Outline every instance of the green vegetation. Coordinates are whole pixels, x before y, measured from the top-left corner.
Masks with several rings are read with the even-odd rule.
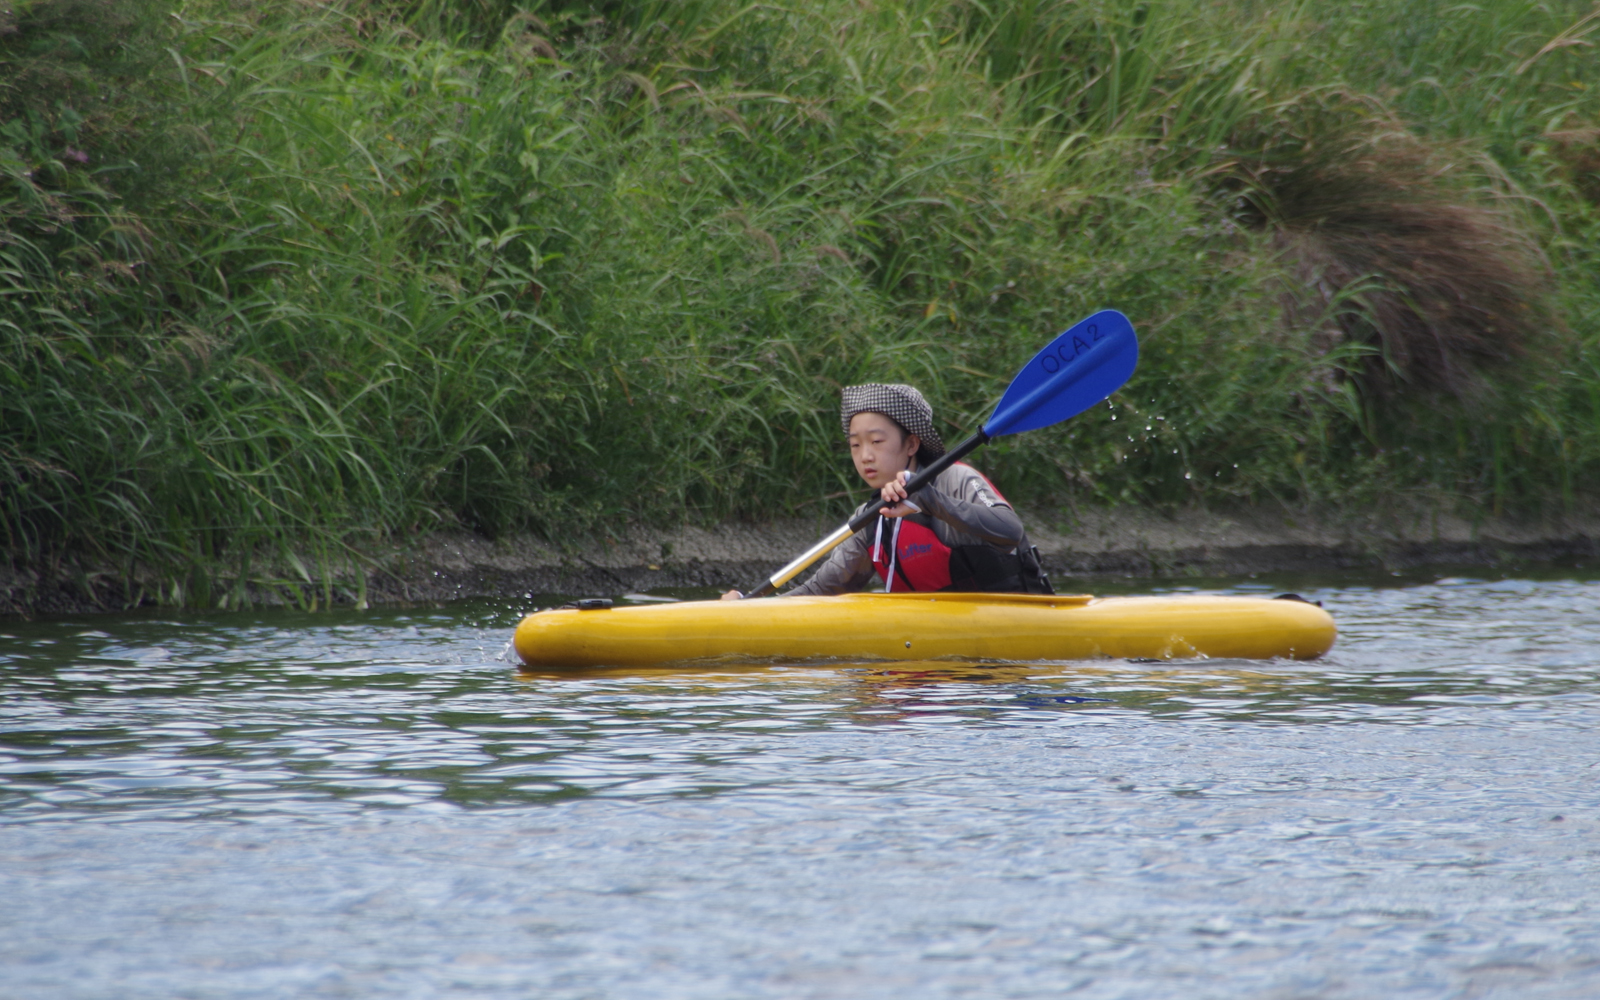
[[[240,599],[239,583],[308,552],[328,565],[377,541],[450,526],[559,535],[622,521],[784,514],[854,486],[837,437],[837,386],[897,379],[921,385],[954,435],[976,426],[1011,374],[1050,335],[1097,307],[1122,308],[1146,345],[1140,373],[1112,403],[1063,427],[995,444],[982,462],[1018,501],[1170,504],[1235,499],[1360,505],[1398,496],[1474,510],[1560,508],[1600,483],[1600,6],[1492,0],[1480,4],[1082,0],[825,0],[787,5],[704,0],[305,4],[208,0],[22,0],[0,17],[0,545],[16,565],[80,558],[166,580],[161,599],[211,604]]]

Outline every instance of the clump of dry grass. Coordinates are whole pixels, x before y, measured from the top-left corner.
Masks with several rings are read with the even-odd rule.
[[[1544,137],[1549,143],[1560,177],[1592,205],[1600,206],[1600,127],[1580,127],[1547,132]]]
[[[1528,355],[1550,326],[1547,264],[1507,203],[1488,183],[1472,181],[1476,172],[1461,152],[1400,129],[1367,125],[1302,143],[1291,159],[1255,170],[1252,182],[1262,220],[1276,230],[1274,241],[1300,285],[1289,297],[1291,322],[1323,326],[1323,346],[1351,342],[1373,348],[1361,373],[1365,387],[1382,397],[1402,391],[1440,391],[1471,399],[1487,389],[1486,375]]]

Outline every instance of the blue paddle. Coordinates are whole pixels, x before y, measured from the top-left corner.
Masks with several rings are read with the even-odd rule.
[[[947,468],[993,438],[1054,425],[1076,415],[1103,400],[1126,383],[1137,365],[1138,343],[1130,320],[1117,310],[1099,311],[1062,333],[1036,355],[1014,378],[988,421],[981,430],[916,473],[905,485],[909,496],[926,486]],[[860,514],[774,573],[767,581],[743,596],[758,597],[771,594],[874,520],[886,505],[880,497],[864,508]]]

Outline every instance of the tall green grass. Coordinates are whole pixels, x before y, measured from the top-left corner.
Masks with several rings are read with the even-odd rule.
[[[28,66],[0,102],[0,544],[17,564],[81,557],[159,584],[158,599],[206,604],[242,600],[250,578],[332,592],[326,575],[381,543],[455,525],[491,534],[530,529],[557,539],[624,523],[790,514],[854,487],[834,419],[838,386],[861,380],[911,380],[929,394],[950,435],[978,425],[1014,370],[1051,334],[1096,307],[1123,308],[1144,337],[1141,371],[1111,403],[1062,427],[994,445],[983,461],[1015,500],[1172,504],[1261,498],[1365,505],[1406,493],[1471,510],[1561,506],[1593,492],[1600,472],[1600,295],[1595,289],[1600,108],[1588,5],[1509,2],[1447,8],[1395,0],[1365,5],[1086,2],[741,4],[712,0],[624,4],[221,5],[101,5],[98,35],[38,0],[0,45],[4,68]],[[1472,379],[1439,386],[1405,361],[1388,316],[1431,289],[1417,268],[1350,274],[1318,292],[1329,222],[1306,217],[1295,181],[1368,170],[1418,204],[1489,220],[1540,261],[1529,276],[1482,248],[1527,321],[1491,333],[1510,360],[1473,361]],[[1368,152],[1397,137],[1419,144],[1406,173]],[[1478,336],[1470,318],[1423,333]]]

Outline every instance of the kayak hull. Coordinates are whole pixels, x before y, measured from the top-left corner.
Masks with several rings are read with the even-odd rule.
[[[556,609],[527,615],[516,630],[512,645],[529,668],[556,669],[608,666],[660,666],[716,660],[916,660],[947,659],[1026,661],[1114,658],[1167,660],[1184,658],[1313,659],[1331,649],[1337,633],[1331,617],[1318,606],[1295,600],[1204,596],[1099,598],[1065,595],[936,593],[857,594],[736,601],[702,601],[586,610]]]

